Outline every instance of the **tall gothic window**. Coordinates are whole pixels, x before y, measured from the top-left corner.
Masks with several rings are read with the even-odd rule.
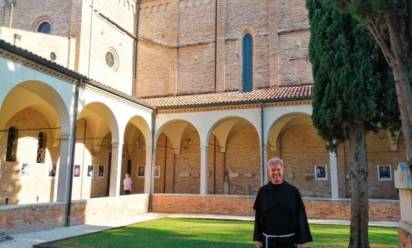
[[[245,92],[249,92],[253,90],[253,39],[251,35],[250,34],[246,34],[243,38],[243,60],[242,81],[242,91]]]
[[[39,163],[43,163],[45,162],[46,146],[47,141],[46,138],[46,134],[42,132],[41,131],[38,135],[38,142],[37,155],[36,162]]]
[[[18,129],[15,127],[10,127],[8,131],[8,135],[6,153],[6,161],[13,162],[17,161],[16,160],[17,147],[18,139]]]

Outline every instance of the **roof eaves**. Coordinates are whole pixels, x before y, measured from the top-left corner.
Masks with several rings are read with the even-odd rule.
[[[175,105],[165,106],[156,106],[156,109],[161,110],[179,109],[190,108],[214,107],[221,106],[227,106],[239,104],[241,105],[262,103],[262,104],[266,103],[279,102],[296,101],[301,100],[311,100],[311,96],[298,96],[296,97],[286,97],[274,99],[267,99],[247,100],[237,101],[225,102],[221,102],[194,104]]]
[[[117,90],[107,86],[101,83],[91,79],[79,73],[69,69],[35,54],[27,50],[13,45],[9,43],[2,39],[0,39],[0,48],[6,51],[14,54],[28,60],[49,68],[65,75],[76,80],[82,80],[84,83],[89,84],[100,89],[111,93],[115,95],[133,102],[153,110],[156,108],[142,101],[127,95]]]

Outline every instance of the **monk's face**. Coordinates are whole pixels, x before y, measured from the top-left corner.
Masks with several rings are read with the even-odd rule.
[[[268,166],[268,170],[272,183],[277,184],[279,184],[283,182],[283,166],[279,164],[272,164]]]

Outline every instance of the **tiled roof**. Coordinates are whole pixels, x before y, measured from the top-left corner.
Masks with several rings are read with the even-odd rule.
[[[259,89],[248,92],[228,92],[204,94],[188,95],[141,99],[149,104],[157,108],[168,108],[191,107],[234,104],[250,103],[273,102],[311,99],[312,89],[312,85],[304,85],[300,86],[292,86],[271,88]]]

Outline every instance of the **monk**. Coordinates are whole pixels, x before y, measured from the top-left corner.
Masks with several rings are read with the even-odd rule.
[[[255,211],[255,216],[254,239],[257,248],[303,248],[303,244],[312,241],[312,238],[305,210],[304,204],[299,191],[297,188],[283,180],[283,160],[276,157],[268,160],[268,171],[271,180],[259,190],[253,207]]]

